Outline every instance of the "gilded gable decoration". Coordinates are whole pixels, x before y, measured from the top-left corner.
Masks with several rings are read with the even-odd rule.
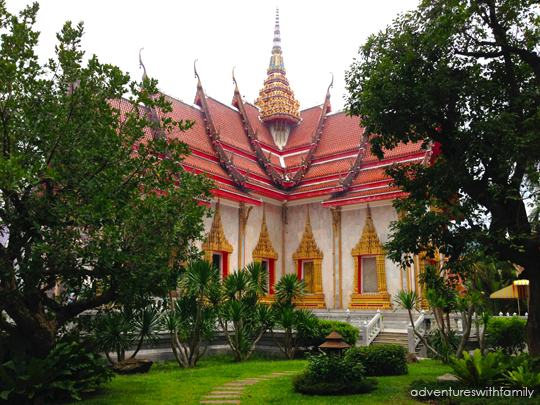
[[[358,243],[351,252],[354,259],[354,291],[351,297],[349,308],[354,309],[391,309],[390,295],[387,291],[385,265],[385,253],[374,226],[369,205],[367,207],[367,215],[362,235]],[[377,283],[377,293],[362,293],[361,289],[362,265],[362,256],[375,256],[376,263]]]
[[[265,261],[267,265],[268,277],[268,295],[261,301],[269,304],[273,301],[274,287],[276,279],[276,273],[275,268],[277,259],[279,258],[279,254],[274,249],[271,243],[269,235],[268,228],[266,221],[266,203],[263,203],[263,218],[258,242],[252,253],[253,261],[256,263],[261,263]]]
[[[218,200],[210,232],[207,239],[202,246],[204,252],[213,251],[221,251],[231,253],[233,252],[233,248],[226,238],[224,232],[222,224],[220,209],[220,201]]]
[[[272,245],[270,240],[269,235],[266,219],[265,204],[263,206],[263,217],[261,229],[258,242],[254,250],[252,255],[254,259],[272,259],[278,260],[279,254],[275,251]]]
[[[212,263],[214,253],[222,255],[222,267],[221,271],[222,277],[226,277],[228,275],[230,267],[230,255],[234,250],[232,246],[228,241],[225,236],[221,219],[220,206],[220,201],[218,200],[210,232],[206,240],[202,246],[202,250],[205,252],[204,259]]]
[[[299,306],[305,308],[326,308],[325,299],[322,287],[322,272],[321,263],[323,258],[323,254],[317,245],[311,227],[308,207],[306,224],[300,245],[293,255],[298,278],[303,279],[303,271],[309,268],[310,274],[306,274],[305,281],[309,281],[312,286],[312,291],[307,293],[301,301]]]

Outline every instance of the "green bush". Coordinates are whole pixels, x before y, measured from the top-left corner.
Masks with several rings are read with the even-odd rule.
[[[294,376],[292,381],[295,391],[308,395],[350,395],[368,393],[376,389],[377,385],[377,381],[374,379],[365,379],[358,381],[352,381],[347,383],[331,382],[313,382],[306,371],[302,373]]]
[[[305,371],[293,378],[293,385],[296,391],[302,393],[310,395],[346,395],[363,393],[372,391],[376,386],[376,382],[366,381],[364,377],[365,373],[365,368],[361,363],[345,356],[336,356],[333,358],[322,352],[317,355],[307,355],[307,359],[309,363]]]
[[[325,342],[325,338],[334,330],[343,337],[343,341],[351,346],[355,346],[358,339],[359,333],[359,329],[352,326],[345,322],[335,321],[331,321],[319,319],[318,318],[319,332],[320,339],[316,340],[312,342],[313,346],[318,346]]]
[[[452,358],[450,365],[455,376],[466,385],[476,387],[485,386],[489,383],[491,383],[501,375],[501,369],[499,365],[501,361],[501,353],[488,353],[486,356],[482,357],[480,350],[476,349],[473,358],[465,351],[463,353],[463,359]]]
[[[346,351],[345,357],[352,359],[357,362],[361,362],[365,366],[367,376],[387,376],[408,374],[408,369],[406,359],[407,351],[403,346],[392,344],[394,345],[380,345],[356,347],[352,347]]]
[[[0,398],[11,403],[37,404],[42,403],[46,400],[58,400],[66,398],[72,398],[80,400],[80,394],[93,391],[101,384],[110,381],[115,374],[105,365],[105,360],[98,355],[88,351],[72,337],[66,337],[58,343],[45,359],[28,358],[26,348],[21,345],[21,341],[5,340],[1,342],[0,358],[2,362],[0,366]]]
[[[488,323],[486,331],[488,339],[495,350],[502,349],[504,353],[515,354],[522,352],[526,346],[526,338],[525,329],[526,321],[516,317],[503,317],[499,318],[491,318]]]
[[[358,362],[351,358],[344,356],[338,356],[332,358],[324,352],[317,355],[311,355],[307,354],[307,359],[309,363],[306,370],[309,377],[315,382],[333,382],[346,383],[363,379],[365,372],[365,368],[362,363]]]

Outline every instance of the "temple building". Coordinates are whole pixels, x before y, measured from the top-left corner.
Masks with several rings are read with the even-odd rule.
[[[186,142],[193,153],[183,162],[186,170],[212,176],[216,185],[212,207],[215,211],[213,218],[207,220],[208,237],[201,247],[207,259],[213,261],[224,276],[253,261],[264,263],[269,272],[269,300],[273,292],[273,285],[283,274],[295,273],[306,282],[308,292],[301,305],[308,308],[351,309],[392,309],[392,296],[402,289],[418,291],[418,275],[422,270],[422,260],[417,260],[414,266],[403,268],[386,258],[382,244],[389,239],[389,225],[399,217],[392,205],[394,199],[404,195],[384,172],[385,167],[394,164],[429,161],[430,153],[417,144],[398,145],[395,149],[386,151],[384,159],[379,160],[370,153],[369,134],[364,133],[359,117],[349,117],[343,112],[332,113],[330,83],[323,104],[302,110],[288,80],[281,45],[279,18],[277,14],[270,60],[259,96],[253,103],[245,102],[233,74],[232,102],[228,105],[207,96],[203,87],[203,80],[197,75],[194,106],[166,96],[173,106],[172,118],[196,121],[190,130],[167,135]]]

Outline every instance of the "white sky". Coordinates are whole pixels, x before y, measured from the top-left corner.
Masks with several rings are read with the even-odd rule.
[[[143,48],[143,60],[149,76],[157,79],[163,92],[189,103],[193,102],[196,89],[196,81],[193,74],[193,61],[198,58],[197,69],[207,94],[230,106],[234,89],[231,73],[233,66],[241,94],[250,102],[254,102],[263,83],[271,54],[276,5],[280,8],[280,23],[283,55],[288,78],[302,109],[322,103],[333,72],[335,76],[331,102],[334,111],[343,108],[345,88],[344,74],[369,35],[384,29],[399,13],[416,8],[420,0],[404,0],[308,1],[292,0],[275,4],[267,1],[193,1],[155,0],[151,1],[103,0],[41,0],[36,29],[41,31],[38,53],[43,60],[54,56],[55,35],[67,19],[75,22],[84,21],[85,29],[82,45],[87,55],[96,54],[102,63],[111,63],[130,73],[131,77],[140,80],[143,71],[138,69],[138,51]],[[25,0],[7,0],[8,11],[15,13],[30,2]]]

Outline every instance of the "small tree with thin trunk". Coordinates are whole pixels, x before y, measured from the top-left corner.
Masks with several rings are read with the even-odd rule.
[[[305,293],[305,283],[294,274],[287,274],[282,276],[275,286],[275,300],[272,306],[272,310],[275,323],[274,327],[270,329],[272,338],[274,342],[278,347],[289,359],[293,359],[298,348],[308,340],[318,337],[319,328],[317,319],[309,310],[303,309],[297,309],[297,301],[301,299]],[[284,340],[283,345],[279,343],[274,333],[274,328],[282,328],[284,332]]]
[[[171,298],[171,307],[166,313],[162,321],[164,326],[170,333],[170,342],[175,358],[181,367],[194,367],[199,359],[204,355],[216,330],[217,313],[209,298],[214,291],[220,288],[219,271],[212,263],[204,260],[198,260],[189,263],[181,279],[178,298]]]
[[[272,321],[270,308],[260,302],[261,298],[267,291],[268,274],[262,267],[260,263],[251,263],[237,272],[229,274],[224,281],[223,287],[222,304],[219,310],[219,321],[232,351],[236,362],[248,360],[254,352],[257,344]]]

